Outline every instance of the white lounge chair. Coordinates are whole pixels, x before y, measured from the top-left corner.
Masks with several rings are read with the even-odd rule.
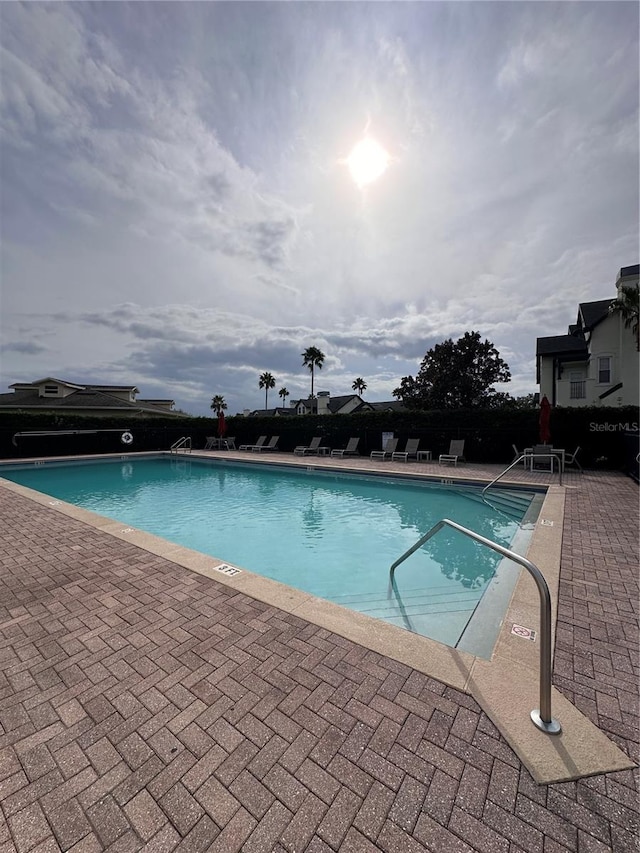
[[[512,460],[511,464],[515,463],[519,458],[520,460],[519,464],[523,464],[526,468],[526,454],[522,451],[518,450],[517,446],[512,442],[512,448],[514,452],[514,456]]]
[[[571,454],[565,454],[565,467],[569,465],[576,465],[580,472],[583,473],[583,469],[577,459],[577,456],[581,448],[577,446],[575,451]]]
[[[398,442],[398,438],[393,438],[387,440],[383,450],[375,450],[370,453],[370,459],[381,460],[383,461],[388,458],[391,459],[392,455],[396,450]]]
[[[258,439],[255,444],[246,444],[240,445],[239,450],[247,451],[262,447],[267,439],[267,435],[261,435]]]
[[[272,451],[277,451],[277,444],[279,439],[279,435],[273,435],[270,440],[268,444],[264,444],[250,448],[255,452]]]
[[[351,437],[346,447],[341,449],[333,449],[331,452],[331,457],[359,456],[359,453],[357,449],[360,438],[358,437]]]
[[[420,439],[408,439],[404,451],[397,451],[393,452],[391,457],[392,461],[402,461],[407,462],[409,458],[413,458],[417,459],[417,454]]]
[[[464,460],[464,449],[465,439],[461,440],[451,440],[448,454],[439,454],[439,464],[447,463],[452,464],[457,467],[458,461],[460,459]]]
[[[309,455],[316,454],[320,445],[322,438],[319,436],[314,436],[311,440],[308,446],[303,446],[301,445],[294,448],[294,454],[303,456],[309,454]]]

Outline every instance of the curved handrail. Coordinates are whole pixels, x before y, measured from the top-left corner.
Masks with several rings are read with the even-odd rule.
[[[191,444],[191,436],[183,436],[171,445],[170,450],[171,453],[176,452],[177,454],[178,450],[183,450],[191,452],[192,447]]]
[[[534,579],[540,596],[540,709],[531,710],[531,719],[538,728],[549,734],[557,734],[561,732],[561,724],[552,718],[551,711],[551,600],[548,586],[542,572],[530,561],[510,550],[448,519],[442,519],[435,525],[398,559],[391,565],[390,574],[392,580],[396,568],[446,525],[464,534],[524,567]]]
[[[483,496],[487,490],[497,482],[516,465],[529,458],[550,458],[552,462],[551,471],[553,474],[554,461],[558,463],[559,485],[562,485],[562,467],[558,458],[557,455],[551,453],[547,454],[537,453],[535,454],[522,454],[516,459],[493,480],[488,485],[483,488],[482,492]]]

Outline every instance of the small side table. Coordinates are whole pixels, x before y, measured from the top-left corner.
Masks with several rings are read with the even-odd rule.
[[[432,461],[432,450],[417,450],[417,462],[428,461]]]

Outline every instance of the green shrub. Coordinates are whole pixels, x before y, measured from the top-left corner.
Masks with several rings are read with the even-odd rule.
[[[363,456],[381,447],[383,432],[394,432],[401,448],[408,437],[419,438],[421,449],[431,449],[434,457],[448,450],[451,439],[465,439],[465,455],[470,462],[507,464],[513,457],[512,443],[521,450],[538,442],[538,410],[472,410],[376,412],[346,415],[257,417],[230,416],[226,418],[227,435],[236,437],[236,444],[254,443],[260,434],[280,435],[278,448],[290,452],[298,444],[307,444],[314,435],[322,436],[322,443],[332,447],[344,447],[351,436],[360,436],[360,451]],[[217,417],[103,417],[40,412],[0,413],[0,454],[1,458],[166,450],[181,436],[191,436],[193,449],[203,448],[208,435],[217,435]],[[551,419],[552,444],[570,451],[581,446],[580,460],[583,465],[619,469],[624,466],[624,432],[638,435],[638,407],[607,408],[553,408]],[[16,432],[98,430],[92,434],[18,437],[15,446],[12,439]],[[121,433],[129,429],[134,437],[133,445],[121,444]]]

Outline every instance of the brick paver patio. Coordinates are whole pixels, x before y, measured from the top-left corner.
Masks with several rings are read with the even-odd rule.
[[[0,852],[179,850],[260,853],[370,853],[472,853],[596,853],[638,851],[639,826],[637,772],[627,771],[547,786],[537,786],[491,722],[470,697],[354,643],[0,487]],[[587,473],[572,478],[567,498],[553,683],[637,762],[638,758],[638,487],[620,474]]]

